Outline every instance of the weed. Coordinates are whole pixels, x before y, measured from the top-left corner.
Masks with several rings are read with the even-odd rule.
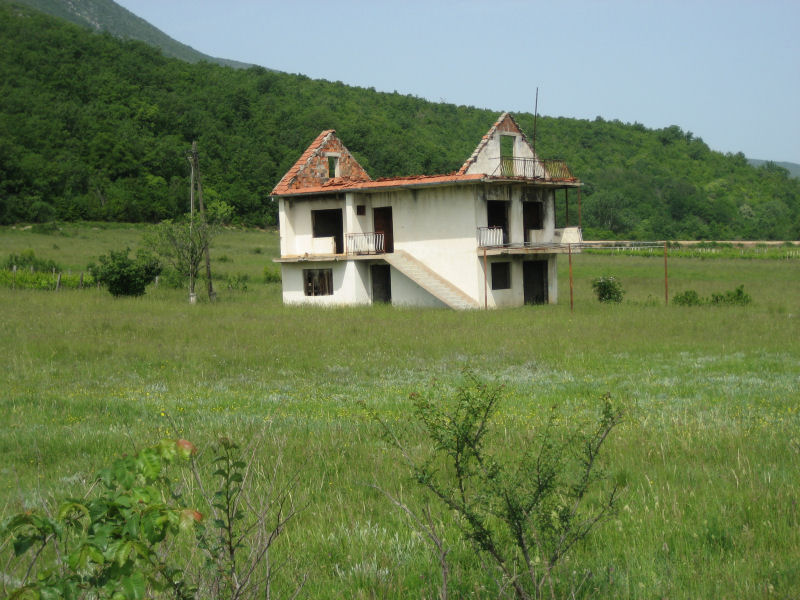
[[[281,283],[282,280],[280,268],[277,268],[271,265],[266,265],[263,270],[263,279],[264,283]]]

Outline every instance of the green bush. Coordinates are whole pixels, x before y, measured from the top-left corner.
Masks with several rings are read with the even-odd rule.
[[[681,306],[698,306],[708,304],[718,306],[725,305],[744,306],[752,303],[752,297],[744,291],[742,284],[733,290],[730,290],[723,293],[712,293],[709,298],[702,298],[695,290],[688,290],[674,296],[672,300],[673,304]]]
[[[69,499],[62,503],[55,516],[36,511],[26,511],[10,517],[2,526],[3,537],[10,539],[15,558],[30,561],[17,590],[12,591],[10,598],[75,598],[122,599],[145,598],[148,590],[163,592],[164,596],[187,600],[195,595],[184,580],[182,568],[174,564],[170,550],[180,531],[191,529],[203,519],[200,513],[183,505],[179,493],[172,489],[165,468],[177,458],[189,458],[195,447],[187,440],[165,441],[158,445],[118,459],[108,468],[99,473],[94,495],[84,499]],[[184,544],[193,542],[190,537],[184,537]]]
[[[734,290],[727,291],[722,294],[711,294],[710,303],[714,305],[734,305],[743,306],[752,303],[752,297],[744,291],[742,284]]]
[[[676,294],[672,299],[672,303],[681,306],[698,306],[704,304],[705,300],[694,290],[687,290],[679,294]]]
[[[591,283],[599,302],[613,302],[618,303],[622,302],[624,291],[620,282],[613,276],[605,276],[594,279]]]
[[[259,444],[244,452],[228,438],[219,438],[210,461],[216,486],[212,488],[208,470],[195,462],[196,447],[186,439],[169,440],[118,459],[99,473],[84,497],[64,500],[54,515],[42,510],[28,510],[11,516],[0,525],[0,562],[3,566],[1,589],[13,600],[79,599],[113,600],[221,598],[244,600],[269,597],[273,572],[269,551],[299,510],[293,505],[296,477],[282,477],[277,469],[264,471],[253,461]],[[194,485],[208,512],[206,517],[193,507],[188,495]],[[189,461],[192,468],[178,470],[173,463]],[[298,596],[305,579],[298,584],[292,597]],[[189,478],[195,484],[186,489]]]
[[[99,256],[99,266],[93,264],[89,266],[90,272],[98,283],[107,287],[110,293],[115,296],[140,296],[144,294],[146,286],[154,280],[161,272],[161,265],[157,259],[147,254],[137,254],[136,260],[128,257],[129,249],[122,251],[110,251],[108,255]]]

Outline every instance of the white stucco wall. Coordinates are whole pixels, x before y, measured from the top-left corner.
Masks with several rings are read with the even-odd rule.
[[[292,202],[281,199],[279,206],[281,225],[281,251],[284,256],[312,255],[314,250],[311,215],[312,210],[344,208],[344,234],[374,232],[373,209],[392,206],[394,248],[410,254],[474,299],[482,307],[484,303],[484,269],[482,253],[478,249],[477,228],[487,225],[487,200],[509,201],[508,213],[510,242],[519,243],[524,241],[522,198],[527,192],[523,186],[512,184],[500,186],[469,185],[433,187],[370,193],[349,193],[336,199],[297,199]],[[344,259],[333,261],[310,261],[298,263],[282,263],[284,298],[285,303],[340,304],[362,304],[371,302],[371,286],[370,261]],[[523,304],[523,255],[489,257],[489,263],[499,260],[510,261],[512,286],[509,290],[491,290],[491,268],[489,264],[487,294],[489,307],[516,306]],[[442,307],[443,303],[398,271],[391,268],[392,304]],[[333,268],[334,292],[332,296],[304,296],[302,268]],[[539,196],[544,202],[544,229],[532,231],[532,241],[551,242],[556,222],[552,190],[542,190]],[[548,298],[551,303],[557,302],[556,256],[540,256],[548,261]],[[358,205],[365,205],[365,214],[360,216],[355,213]]]
[[[283,297],[284,304],[299,304],[303,303],[321,305],[364,304],[371,304],[370,280],[368,266],[365,262],[347,261],[341,261],[323,262],[315,261],[299,263],[285,263],[281,264]],[[332,268],[333,288],[334,294],[322,296],[305,296],[303,269],[325,269]]]
[[[438,308],[446,308],[446,305],[403,274],[392,267],[390,270],[392,293],[392,304],[400,306],[414,306]]]
[[[531,148],[520,134],[507,132],[495,131],[481,150],[475,160],[466,171],[470,174],[479,173],[491,175],[497,170],[500,164],[501,150],[501,136],[507,136],[514,137],[513,152],[513,158],[525,158],[530,159],[535,157]]]
[[[281,256],[294,256],[306,254],[315,254],[314,249],[312,219],[312,210],[318,210],[344,208],[345,204],[344,199],[324,198],[307,199],[303,198],[292,200],[281,198],[279,204],[279,222],[281,241]],[[347,218],[346,213],[343,217],[343,224]]]
[[[416,191],[400,191],[372,195],[372,207],[392,206],[394,249],[406,251],[468,294],[475,297],[478,289],[477,283],[482,274],[479,269],[477,231],[479,217],[485,222],[485,206],[479,198],[480,186],[463,186],[433,187]]]

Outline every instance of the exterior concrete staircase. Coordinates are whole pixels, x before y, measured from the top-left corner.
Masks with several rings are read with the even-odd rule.
[[[396,250],[392,253],[380,256],[388,263],[449,307],[459,310],[480,308],[480,304],[455,285],[429,268],[423,263],[403,250]]]

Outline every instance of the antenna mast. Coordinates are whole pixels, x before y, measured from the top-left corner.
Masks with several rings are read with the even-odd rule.
[[[536,154],[537,125],[538,111],[538,91],[539,93],[538,86],[536,87],[535,106],[534,118],[533,135],[533,147],[534,155],[538,157]]]

